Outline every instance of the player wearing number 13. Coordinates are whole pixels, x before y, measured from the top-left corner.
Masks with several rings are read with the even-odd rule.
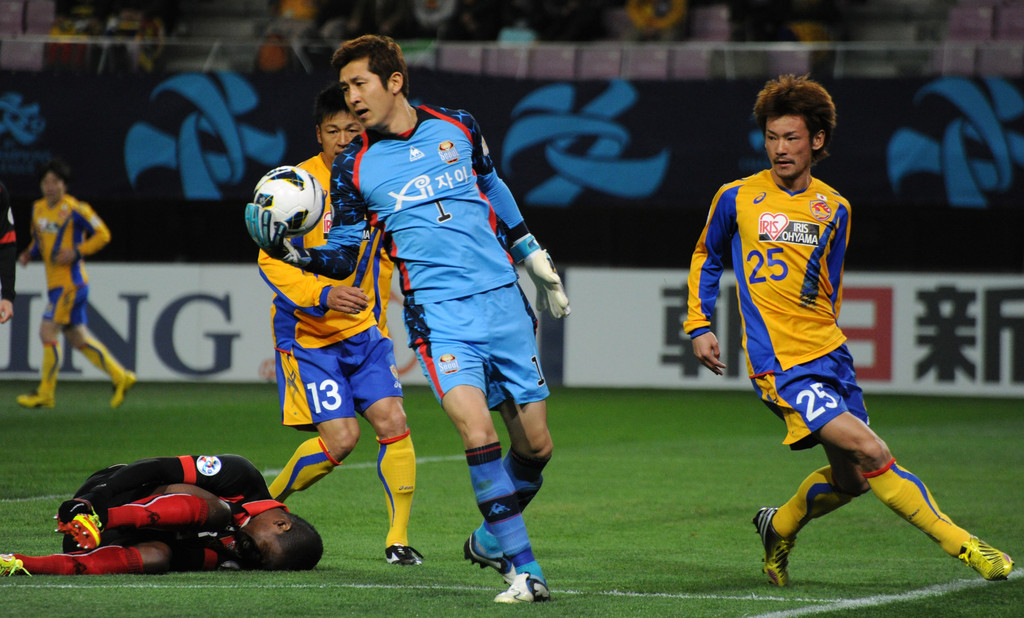
[[[827,156],[835,122],[835,108],[828,91],[811,79],[789,75],[768,82],[757,98],[753,113],[763,134],[771,168],[721,187],[713,200],[707,222],[692,257],[689,278],[688,316],[683,329],[690,335],[695,356],[715,374],[723,374],[719,345],[710,327],[726,253],[730,254],[736,278],[749,376],[762,401],[787,425],[786,445],[798,450],[822,444],[829,464],[806,477],[790,500],[778,508],[762,508],[753,519],[765,550],[763,570],[775,586],[788,584],[788,559],[798,531],[812,519],[826,515],[870,490],[887,506],[988,579],[1005,579],[1014,565],[1010,557],[976,538],[945,516],[922,481],[897,463],[886,445],[868,425],[868,417],[849,351],[837,322],[842,298],[842,277],[850,223],[850,204],[827,184],[811,176],[811,166]]]
[[[334,279],[316,276],[259,252],[260,274],[275,293],[272,314],[278,388],[284,425],[318,433],[300,443],[283,469],[270,486],[272,497],[283,502],[293,493],[307,489],[340,465],[355,447],[361,434],[357,413],[372,425],[378,444],[378,476],[385,491],[389,527],[385,542],[384,558],[392,565],[420,565],[424,558],[409,545],[408,532],[416,480],[415,451],[403,404],[403,397],[386,320],[393,265],[382,249],[380,233],[368,234],[359,247],[359,267],[351,275]],[[321,152],[298,165],[328,187],[332,160],[364,129],[348,110],[340,85],[336,82],[319,92],[314,105],[314,121]],[[297,246],[310,247],[322,245],[332,220],[329,210],[316,227],[295,241]]]

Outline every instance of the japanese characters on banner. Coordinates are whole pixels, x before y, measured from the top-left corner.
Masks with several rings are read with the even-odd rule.
[[[871,392],[1024,397],[1024,276],[868,274],[846,272],[840,321],[856,363],[858,381]],[[564,324],[564,384],[572,386],[603,386],[718,389],[750,388],[737,306],[735,280],[724,276],[712,326],[720,343],[726,376],[716,376],[702,366],[692,355],[691,342],[681,328],[686,314],[686,270],[615,270],[572,267],[566,275],[574,313]]]
[[[869,392],[1024,397],[1024,276],[882,274],[846,273],[840,322],[854,356],[859,381]],[[89,325],[94,334],[144,381],[274,381],[274,367],[270,320],[270,293],[254,265],[137,265],[100,263],[90,265]],[[712,327],[720,342],[727,375],[716,376],[698,364],[682,327],[686,309],[686,271],[567,267],[562,270],[572,302],[572,316],[559,322],[541,314],[540,343],[545,376],[553,383],[576,387],[637,387],[695,389],[749,389],[733,278],[725,276]],[[35,262],[19,273],[15,318],[0,330],[0,379],[37,379],[42,354],[37,332],[45,299],[42,267]],[[388,311],[398,367],[404,384],[425,384],[417,360],[405,344],[400,295],[395,291]],[[64,354],[60,379],[107,379],[78,353]],[[529,278],[522,278],[525,293],[534,298]]]

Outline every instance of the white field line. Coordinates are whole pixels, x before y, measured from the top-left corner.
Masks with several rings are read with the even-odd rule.
[[[155,582],[134,583],[128,584],[121,583],[113,584],[84,582],[71,584],[67,583],[49,584],[42,581],[28,581],[28,578],[18,578],[11,581],[20,587],[55,589],[95,589],[99,590],[128,588],[145,590],[168,589],[271,589],[288,590],[321,589],[401,590],[417,590],[494,592],[495,587],[487,587],[448,585],[404,585],[382,584],[358,584],[335,582],[319,584],[182,584]],[[641,598],[658,598],[684,600],[721,600],[783,602],[834,603],[843,601],[839,599],[788,598],[752,594],[748,595],[730,595],[675,593],[648,593],[612,590],[604,591],[592,591],[564,590],[555,588],[551,591],[555,595],[628,597]]]
[[[804,607],[796,609],[760,614],[752,618],[785,618],[841,610],[858,609],[868,607],[876,607],[901,602],[918,600],[935,597],[971,588],[988,585],[1000,585],[1000,582],[991,582],[979,578],[958,580],[900,593],[872,596],[853,599],[845,599],[832,601],[825,604]],[[1009,577],[1016,579],[1024,576],[1021,571],[1013,571]]]

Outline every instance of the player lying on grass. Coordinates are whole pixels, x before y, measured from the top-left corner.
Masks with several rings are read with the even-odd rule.
[[[322,556],[322,540],[314,528],[271,497],[262,475],[249,460],[237,455],[149,458],[100,470],[88,478],[72,499],[60,504],[57,530],[65,534],[62,553],[45,556],[0,553],[0,575],[31,574],[67,575],[106,574],[157,574],[172,571],[200,571],[220,569],[312,570]]]

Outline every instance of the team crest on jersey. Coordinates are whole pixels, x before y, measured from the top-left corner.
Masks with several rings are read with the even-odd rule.
[[[410,152],[409,161],[415,161],[420,159],[424,157],[424,154],[414,146],[410,146]]]
[[[766,212],[761,214],[758,223],[758,240],[763,241],[769,241],[813,246],[818,244],[820,230],[817,223],[809,222],[791,221],[784,213],[772,213]]]
[[[811,201],[810,206],[811,215],[818,221],[828,221],[832,215],[831,209],[824,196],[818,194],[819,199]]]
[[[201,456],[197,458],[196,463],[197,471],[204,476],[212,476],[216,474],[221,470],[222,464],[219,458],[215,456]]]
[[[445,374],[451,374],[456,372],[460,369],[458,361],[454,355],[446,353],[437,359],[437,366],[440,371]]]
[[[453,164],[459,160],[459,154],[453,142],[447,140],[439,144],[438,149],[438,153],[441,159],[447,164]]]

